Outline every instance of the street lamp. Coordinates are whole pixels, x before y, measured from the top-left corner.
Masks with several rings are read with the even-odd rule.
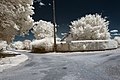
[[[54,51],[55,53],[57,48],[56,43],[56,23],[55,10],[55,0],[53,0],[53,19],[54,31]]]

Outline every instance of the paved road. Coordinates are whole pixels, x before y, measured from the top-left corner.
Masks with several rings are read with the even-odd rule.
[[[6,70],[2,73],[0,73],[0,80],[120,80],[120,49],[115,50],[102,52],[80,52],[69,54],[70,53],[60,54],[56,54],[52,53],[46,54],[34,54],[23,52],[21,53],[24,53],[28,55],[29,56],[29,60],[23,63],[16,67],[14,67],[8,70]]]

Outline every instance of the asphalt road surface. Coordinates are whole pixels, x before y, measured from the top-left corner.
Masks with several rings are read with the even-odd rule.
[[[21,64],[16,67],[11,67],[13,68],[3,71],[5,72],[0,73],[0,80],[120,80],[120,49],[116,49],[118,50],[105,51],[89,52],[81,52],[63,53],[59,54],[59,53],[38,54],[34,54],[25,52],[21,52],[19,53],[23,53],[29,56],[29,60]]]

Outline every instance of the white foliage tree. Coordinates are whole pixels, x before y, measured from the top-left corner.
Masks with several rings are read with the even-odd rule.
[[[87,16],[80,18],[82,19],[79,19],[76,21],[71,22],[70,28],[70,32],[73,40],[103,40],[110,39],[110,34],[108,29],[109,21],[106,20],[106,18],[102,18],[102,16],[98,14],[93,14],[95,15],[88,14],[90,15],[85,15]]]
[[[18,50],[23,50],[25,47],[23,42],[19,41],[15,42],[12,44],[12,47]]]
[[[0,50],[6,50],[6,49],[8,45],[6,41],[0,41]]]
[[[23,35],[27,33],[31,28],[33,25],[33,20],[30,16],[34,13],[32,9],[33,9],[32,4],[33,6],[33,0],[0,0],[0,39],[3,40],[7,41],[9,43],[11,42],[15,35],[19,34]]]
[[[27,40],[23,41],[23,43],[25,48],[23,49],[27,50],[30,50],[31,47],[30,46],[31,41],[30,40]]]
[[[36,39],[40,39],[48,37],[53,37],[53,29],[54,25],[50,22],[45,21],[41,20],[39,22],[35,22],[34,24],[33,31],[31,32],[33,32]]]

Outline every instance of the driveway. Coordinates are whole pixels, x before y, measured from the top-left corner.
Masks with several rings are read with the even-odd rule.
[[[24,52],[19,51],[19,53],[23,53],[27,55],[28,55],[29,59],[25,62],[21,64],[16,67],[12,67],[11,69],[7,70],[3,71],[5,72],[0,73],[0,80],[120,80],[120,49],[116,49],[118,50],[104,51],[86,52],[81,52],[63,53],[55,53],[39,54],[35,54]]]

